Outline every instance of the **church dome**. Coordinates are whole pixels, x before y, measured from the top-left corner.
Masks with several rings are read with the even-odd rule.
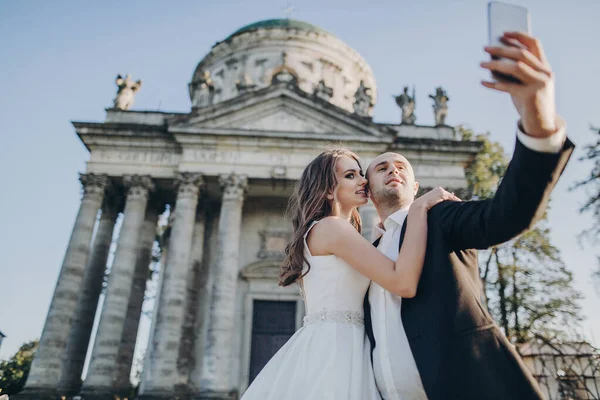
[[[250,91],[266,87],[277,81],[286,81],[294,84],[307,93],[316,95],[337,106],[352,112],[357,90],[363,93],[367,87],[374,105],[377,91],[374,75],[369,65],[358,53],[333,35],[321,28],[305,22],[289,19],[270,19],[253,23],[240,28],[223,40],[216,43],[208,54],[199,63],[193,75],[190,85],[190,95],[193,108],[199,108],[225,101]]]
[[[256,22],[245,26],[239,29],[229,36],[226,41],[239,34],[259,29],[266,29],[277,28],[290,29],[303,30],[309,32],[314,32],[326,34],[330,34],[328,32],[314,25],[304,22],[291,19],[270,19]]]

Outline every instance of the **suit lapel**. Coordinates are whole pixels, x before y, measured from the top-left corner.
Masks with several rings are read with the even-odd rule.
[[[408,216],[407,216],[401,229],[401,233],[400,235],[398,248],[398,252],[400,252],[405,236],[408,222]],[[401,306],[401,317],[404,323],[403,309],[404,310],[407,303],[411,303],[410,302],[411,299],[402,299]]]
[[[407,227],[408,219],[409,218],[406,218],[403,225],[401,229],[400,239],[399,240],[398,251],[400,251],[405,235]]]
[[[421,336],[421,330],[420,323],[416,316],[414,312],[408,313],[407,309],[412,308],[415,303],[416,297],[414,298],[403,298],[401,304],[401,316],[407,336],[412,349],[413,344],[413,340],[420,336]],[[407,218],[404,223],[402,228],[400,237],[398,250],[400,251],[406,234],[408,218]],[[414,347],[413,352],[414,354]]]
[[[371,350],[370,355],[371,359],[371,363],[373,363],[373,349],[375,348],[376,344],[375,338],[373,333],[371,313],[370,304],[368,299],[369,295],[369,290],[367,290],[364,299],[363,304],[364,316],[365,330],[370,342],[371,346]],[[381,238],[381,236],[371,244],[377,248],[380,242]]]

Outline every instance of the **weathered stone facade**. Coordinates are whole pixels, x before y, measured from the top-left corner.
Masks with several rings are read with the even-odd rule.
[[[170,398],[231,399],[242,394],[259,365],[256,360],[257,343],[279,343],[284,334],[255,331],[258,306],[278,302],[290,305],[298,329],[304,313],[297,287],[280,288],[277,284],[279,265],[292,225],[283,217],[290,192],[305,167],[326,145],[342,141],[366,162],[387,150],[399,151],[411,161],[422,187],[444,186],[455,192],[466,189],[464,166],[478,150],[479,144],[456,139],[452,127],[379,124],[353,111],[354,95],[362,81],[375,102],[376,84],[368,64],[356,52],[331,35],[311,25],[277,19],[245,27],[217,45],[199,64],[190,84],[192,109],[183,113],[108,109],[104,122],[73,122],[76,132],[91,154],[83,177],[84,195],[31,373],[21,399],[81,395],[86,399],[111,399],[124,396],[126,377],[131,368],[132,353],[145,284],[141,276],[148,263],[157,216],[169,203],[173,219],[168,241],[163,250],[160,285],[138,397],[148,399]],[[95,341],[89,342],[112,230],[119,210],[124,216]],[[361,209],[367,233],[377,217],[371,205]],[[91,346],[91,362],[83,384],[79,381],[87,347]],[[317,95],[325,85],[333,91],[331,96]],[[103,212],[93,237],[97,211]]]
[[[558,339],[549,340],[541,335],[527,342],[517,345],[517,349],[525,364],[529,368],[540,385],[541,390],[547,400],[580,399],[600,399],[600,354],[597,348],[584,341],[562,341]]]

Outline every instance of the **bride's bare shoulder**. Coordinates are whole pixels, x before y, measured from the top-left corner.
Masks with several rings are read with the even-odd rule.
[[[349,229],[356,230],[348,221],[340,217],[334,216],[328,216],[330,217],[323,218],[313,229],[317,235],[327,235],[338,232],[344,232]]]
[[[342,218],[334,216],[330,216],[323,219],[312,228],[307,237],[307,242],[309,249],[313,255],[323,255],[332,254],[331,249],[338,245],[340,240],[344,240],[349,235],[356,234],[356,229],[346,220]]]
[[[308,233],[306,240],[310,253],[314,256],[323,255],[328,255],[333,254],[331,250],[335,245],[335,241],[339,239],[343,234],[347,227],[353,229],[352,225],[347,221],[340,217],[330,216],[321,220],[312,227]]]

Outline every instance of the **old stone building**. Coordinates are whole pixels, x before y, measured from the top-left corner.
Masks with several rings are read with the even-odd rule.
[[[283,217],[289,196],[304,167],[328,144],[341,141],[366,161],[387,150],[400,151],[411,161],[423,189],[441,185],[456,192],[466,187],[464,166],[478,150],[478,143],[458,140],[452,127],[444,125],[448,97],[440,87],[433,97],[436,126],[414,125],[414,99],[406,91],[395,99],[403,110],[397,124],[377,123],[370,117],[378,94],[375,78],[367,62],[354,50],[328,32],[307,23],[286,19],[262,21],[246,26],[216,44],[196,67],[189,86],[191,109],[178,113],[130,110],[135,95],[143,95],[142,82],[118,76],[118,95],[103,122],[73,122],[76,132],[90,153],[85,172],[81,176],[83,195],[39,345],[22,398],[45,398],[80,395],[87,399],[109,399],[126,395],[158,216],[170,205],[172,221],[164,247],[159,290],[138,397],[146,399],[172,398],[229,399],[240,395],[275,351],[300,327],[304,310],[296,287],[281,288],[277,284],[279,266],[292,224]],[[117,214],[124,213],[95,339],[91,334]],[[375,211],[368,205],[361,210],[366,233],[375,222]],[[85,379],[80,381],[87,351],[92,355]]]
[[[539,336],[517,347],[526,366],[531,370],[547,400],[595,400],[600,399],[600,354],[596,348],[583,341],[573,341],[549,340]]]

